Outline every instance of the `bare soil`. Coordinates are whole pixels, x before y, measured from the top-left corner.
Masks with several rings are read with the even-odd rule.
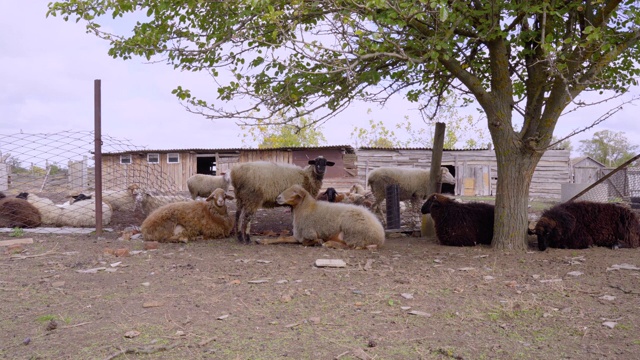
[[[640,249],[535,250],[525,253],[498,252],[486,247],[461,248],[441,246],[426,238],[405,236],[389,238],[384,247],[376,251],[349,251],[291,245],[241,245],[233,238],[178,244],[160,244],[156,250],[146,250],[142,239],[122,237],[122,230],[141,221],[127,214],[112,219],[115,232],[96,235],[29,235],[35,242],[10,251],[0,248],[0,358],[10,359],[386,359],[640,359],[640,271],[632,269],[640,264]],[[291,216],[287,209],[260,210],[253,233],[290,231]],[[315,268],[316,259],[342,259],[347,263],[345,268]],[[117,257],[104,249],[128,248],[129,256]],[[15,239],[0,233],[1,240]]]

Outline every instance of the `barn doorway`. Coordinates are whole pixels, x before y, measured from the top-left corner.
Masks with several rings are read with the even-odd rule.
[[[200,154],[196,156],[197,160],[197,174],[217,175],[217,169],[216,156],[208,154]]]
[[[452,184],[442,183],[441,193],[455,195],[455,184]],[[443,165],[441,166],[447,168],[453,177],[456,178],[456,174],[455,167],[454,165]]]

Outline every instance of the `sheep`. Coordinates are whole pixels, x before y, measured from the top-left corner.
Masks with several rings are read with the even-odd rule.
[[[8,197],[2,192],[0,192],[0,228],[8,227],[9,228],[32,228],[40,226],[42,222],[40,213],[37,208],[22,198]]]
[[[351,186],[350,193],[364,195],[367,193],[363,186],[359,184],[355,184]]]
[[[116,190],[108,190],[102,191],[102,201],[110,205],[113,211],[134,211],[138,203],[138,197],[140,195],[140,187],[136,184],[131,184],[126,189]],[[95,197],[95,193],[92,193],[86,196]]]
[[[195,174],[187,179],[187,186],[193,200],[195,200],[198,196],[206,198],[217,188],[222,188],[226,193],[229,189],[231,180],[228,172],[224,174],[216,176],[203,174]]]
[[[463,203],[457,202],[446,196],[439,194],[431,194],[421,208],[421,214],[430,214],[433,220],[436,234],[440,244],[450,246],[474,246],[480,244],[491,245],[493,233],[495,207],[489,204],[477,202]]]
[[[56,205],[50,199],[27,193],[20,193],[18,196],[22,198],[26,197],[27,201],[39,210],[42,220],[42,224],[57,226],[84,227],[96,226],[95,209],[96,204],[95,199],[85,200],[62,206]],[[103,201],[102,206],[102,225],[109,225],[112,215],[112,207]]]
[[[204,201],[192,201],[169,203],[153,211],[143,222],[141,226],[141,232],[145,241],[172,242],[187,242],[201,236],[206,239],[224,238],[229,236],[233,225],[233,220],[228,214],[225,200],[231,200],[234,196],[228,195],[223,189],[218,188]]]
[[[410,200],[414,211],[417,212],[420,200],[424,200],[429,194],[427,193],[430,179],[430,171],[421,169],[411,168],[381,167],[371,171],[368,178],[368,184],[372,191],[376,201],[373,205],[373,211],[382,215],[383,213],[379,206],[386,196],[386,186],[393,184],[399,184],[398,200]],[[446,167],[441,167],[441,181],[444,183],[455,184],[455,179]]]
[[[289,164],[280,164],[260,161],[239,164],[231,169],[231,179],[236,199],[236,219],[234,229],[239,242],[251,243],[249,234],[251,221],[256,211],[260,208],[272,208],[280,205],[276,201],[277,196],[286,189],[295,184],[302,185],[314,198],[322,187],[322,183],[327,166],[332,166],[336,163],[326,160],[323,156],[308,161],[309,166],[302,168]]]
[[[332,187],[330,187],[316,197],[316,200],[322,201],[335,202],[341,202],[344,198],[345,194],[338,193],[336,189]]]
[[[533,231],[529,230],[529,234],[537,235],[539,251],[544,251],[548,247],[574,249],[582,249],[594,246],[598,246],[615,248],[620,247],[637,248],[640,244],[640,222],[637,216],[630,210],[622,206],[610,203],[601,203],[586,201],[580,201],[559,204],[543,212]]]
[[[187,197],[179,195],[153,195],[145,191],[141,196],[140,202],[142,210],[145,215],[149,215],[155,210],[159,208],[164,205],[171,203],[190,201]]]
[[[306,246],[319,244],[328,247],[346,249],[356,249],[379,248],[385,243],[385,231],[381,224],[373,213],[364,207],[351,204],[331,203],[323,201],[318,201],[300,185],[293,185],[277,196],[276,202],[281,205],[288,205],[292,207],[293,221],[293,237],[262,241],[263,244],[282,243],[300,243]]]

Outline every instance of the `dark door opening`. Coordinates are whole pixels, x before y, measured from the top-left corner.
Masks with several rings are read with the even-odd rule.
[[[207,156],[205,157],[197,157],[197,173],[200,174],[217,175],[216,159],[215,156]]]
[[[442,185],[441,192],[444,194],[448,194],[455,195],[455,184],[451,184],[443,183]],[[455,178],[456,174],[454,165],[442,165],[442,167],[446,167],[454,178]]]

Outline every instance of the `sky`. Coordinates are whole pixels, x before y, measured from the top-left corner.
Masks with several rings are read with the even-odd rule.
[[[180,102],[170,91],[179,85],[188,88],[198,97],[215,100],[216,86],[207,73],[180,72],[164,64],[149,64],[139,57],[129,60],[113,59],[107,54],[108,42],[86,33],[83,24],[46,16],[48,0],[6,1],[0,13],[0,134],[33,133],[54,133],[71,130],[76,131],[93,130],[94,118],[94,79],[101,79],[102,103],[102,133],[114,138],[127,140],[137,146],[149,149],[214,148],[236,148],[251,145],[242,143],[240,135],[243,130],[232,120],[209,120],[200,115],[188,113]],[[322,129],[328,145],[356,145],[351,133],[355,127],[368,128],[370,120],[383,121],[390,130],[407,115],[415,126],[423,125],[415,104],[400,98],[395,98],[382,109],[375,104],[357,103],[323,125]],[[579,140],[590,139],[594,132],[602,130],[623,131],[631,143],[640,145],[639,104],[629,106],[602,124],[571,139],[575,150],[580,146]],[[555,132],[559,139],[587,124],[621,101],[617,101],[561,118]],[[480,117],[473,106],[461,112]],[[113,23],[116,30],[127,30],[126,24]],[[640,95],[640,88],[634,88],[631,93]]]

